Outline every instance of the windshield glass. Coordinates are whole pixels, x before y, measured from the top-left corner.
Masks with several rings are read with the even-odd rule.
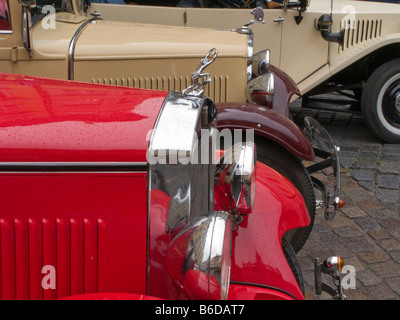
[[[56,11],[57,12],[62,11],[66,11],[73,12],[73,7],[72,0],[38,0],[36,1],[37,5],[37,9],[42,9],[46,6],[53,6]]]
[[[76,13],[79,15],[84,15],[84,5],[83,7],[84,1],[82,0],[36,0],[36,7],[30,10],[31,16],[31,27],[40,21],[44,19],[47,15],[56,13],[57,12],[63,12]],[[77,11],[77,12],[74,11],[74,4]]]

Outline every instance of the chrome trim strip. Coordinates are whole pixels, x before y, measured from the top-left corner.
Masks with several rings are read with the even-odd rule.
[[[82,23],[82,24],[77,30],[71,39],[69,46],[68,53],[68,80],[74,80],[74,57],[76,44],[79,37],[88,24],[95,20],[102,20],[102,19],[98,17],[94,17],[94,18],[89,19]]]
[[[0,30],[0,34],[13,34],[13,31],[11,30]]]
[[[147,162],[0,162],[0,172],[122,172],[120,171],[129,172],[136,172],[140,171],[147,172]]]

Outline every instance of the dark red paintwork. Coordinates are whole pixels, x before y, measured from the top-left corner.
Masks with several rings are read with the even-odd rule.
[[[225,103],[217,104],[218,115],[217,120],[217,127],[219,130],[228,129],[232,130],[237,129],[254,129],[255,134],[266,138],[266,139],[274,141],[291,153],[301,159],[312,161],[315,157],[313,149],[309,140],[303,131],[293,122],[278,112],[263,106],[247,103]]]
[[[148,220],[148,175],[145,167],[135,172],[83,172],[16,171],[4,170],[0,172],[0,299],[53,299],[79,295],[88,293],[103,292],[99,297],[107,298],[107,293],[120,294],[122,299],[139,297],[126,294],[146,295]],[[12,75],[0,75],[0,164],[63,162],[145,162],[148,133],[153,127],[165,96],[165,92],[96,85]],[[232,282],[229,299],[304,299],[285,258],[280,243],[283,233],[290,229],[307,225],[310,220],[301,196],[289,181],[268,167],[258,163],[255,208],[233,234]],[[41,283],[45,275],[42,269],[46,264],[56,268],[56,288],[44,289]],[[171,279],[171,286],[164,289],[169,296],[183,297]],[[160,212],[160,232],[165,232],[165,212]],[[219,203],[217,198],[216,210],[224,209]],[[149,248],[161,252],[166,248]],[[97,298],[91,294],[88,299]]]
[[[274,85],[275,83],[274,93],[274,97],[273,102],[272,109],[282,114],[287,117],[290,117],[289,106],[291,100],[294,95],[301,96],[300,91],[297,86],[293,79],[283,71],[275,66],[271,65],[269,70],[275,75],[274,80],[275,78]]]

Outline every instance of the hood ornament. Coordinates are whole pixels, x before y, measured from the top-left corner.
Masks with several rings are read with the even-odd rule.
[[[212,48],[207,54],[205,58],[201,60],[201,62],[196,71],[192,73],[191,77],[192,81],[192,85],[182,91],[183,95],[199,96],[203,95],[205,90],[205,86],[212,81],[209,73],[203,73],[203,70],[213,62],[217,58],[218,52],[216,48]]]

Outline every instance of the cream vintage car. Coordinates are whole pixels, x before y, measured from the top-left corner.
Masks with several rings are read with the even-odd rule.
[[[290,75],[296,82],[303,96],[335,91],[349,90],[360,103],[362,113],[367,124],[379,137],[388,142],[400,143],[400,4],[350,0],[304,0],[297,2],[285,0],[281,9],[264,9],[264,23],[252,26],[255,42],[255,50],[271,49],[271,62]],[[153,22],[191,27],[235,28],[237,24],[245,24],[250,9],[245,6],[253,6],[257,1],[231,0],[200,1],[205,8],[195,8],[144,6],[129,6],[92,4],[89,10],[99,12],[106,19],[142,22]],[[157,1],[137,1],[137,3],[156,3]]]
[[[210,89],[211,96],[216,102],[243,101],[248,78],[246,73],[248,60],[253,53],[247,35],[224,30],[220,31],[202,28],[185,28],[167,27],[154,24],[134,24],[127,22],[105,21],[97,15],[86,15],[82,0],[0,0],[0,72],[11,73],[134,87],[165,90],[182,90],[188,86],[192,72],[199,62],[211,48],[217,48],[219,60],[212,66],[210,71],[215,77]],[[251,19],[250,14],[247,23]]]

